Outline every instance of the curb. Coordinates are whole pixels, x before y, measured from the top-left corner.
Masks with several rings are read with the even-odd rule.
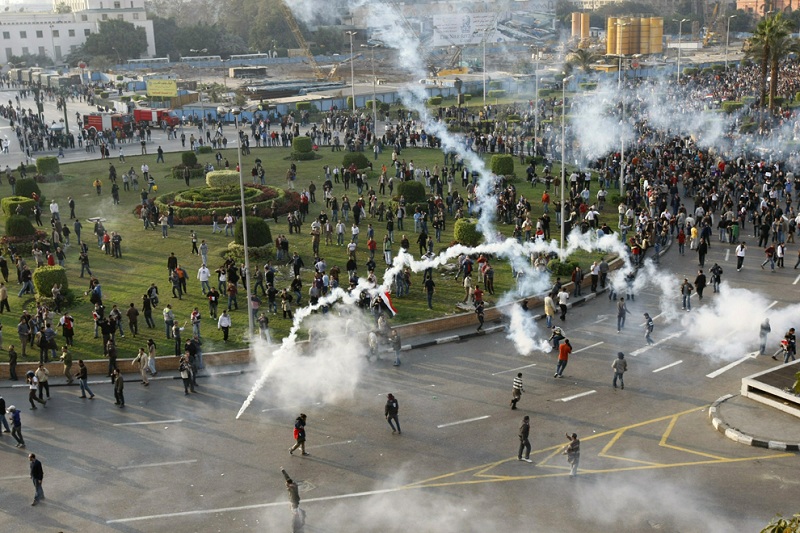
[[[217,372],[197,374],[196,379],[203,379],[213,377],[217,377],[239,375],[255,372],[256,370],[246,369],[240,370],[228,370]],[[179,380],[182,378],[178,375],[174,376],[165,376],[149,377],[149,381],[162,381]],[[74,387],[78,389],[79,385],[76,378],[72,384],[64,382],[62,383],[50,383],[50,387],[56,388],[65,387]],[[113,384],[108,377],[105,379],[87,380],[87,385],[96,385]],[[28,389],[29,385],[25,383],[2,387],[11,389],[20,388]],[[137,379],[126,379],[125,382],[137,382]],[[138,372],[125,375],[132,376],[139,376]]]
[[[783,451],[796,452],[800,451],[800,443],[789,443],[760,439],[742,432],[737,428],[732,427],[724,421],[719,414],[718,409],[724,402],[739,395],[728,394],[717,399],[709,408],[708,414],[711,420],[712,426],[726,437],[738,443],[750,446],[774,450]]]

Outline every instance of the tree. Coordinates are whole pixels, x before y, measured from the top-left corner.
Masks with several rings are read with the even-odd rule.
[[[72,12],[72,8],[64,2],[61,2],[55,6],[55,13],[60,14],[67,14]]]
[[[98,33],[93,33],[88,36],[83,47],[84,51],[90,56],[114,56],[118,55],[118,59],[123,61],[127,59],[138,58],[147,51],[147,36],[144,28],[135,26],[131,23],[115,19],[100,22]]]
[[[577,49],[569,52],[567,56],[567,62],[572,65],[580,68],[585,72],[591,72],[592,70],[591,66],[600,58],[599,54],[589,49]]]
[[[768,108],[773,109],[774,97],[777,93],[779,71],[778,66],[781,59],[785,58],[795,45],[790,36],[792,29],[790,21],[780,13],[765,17],[759,22],[753,36],[746,42],[746,55],[760,61],[760,102],[762,107],[767,106],[767,74],[771,71]]]
[[[180,54],[176,45],[176,36],[178,33],[178,26],[174,18],[165,18],[157,16],[151,16],[150,18],[153,22],[153,30],[155,39],[156,57],[169,57],[177,60]]]

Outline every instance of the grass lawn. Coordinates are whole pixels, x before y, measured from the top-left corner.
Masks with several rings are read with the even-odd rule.
[[[108,178],[109,161],[115,165],[119,175],[133,166],[140,175],[140,166],[146,161],[157,181],[158,194],[186,189],[184,181],[171,178],[170,168],[180,163],[180,152],[165,154],[166,164],[155,164],[155,155],[127,157],[125,164],[114,158],[61,165],[64,181],[40,185],[45,198],[43,220],[47,223],[50,198],[58,201],[63,222],[68,223],[67,195],[76,199],[76,212],[83,224],[82,237],[89,242],[91,269],[102,285],[107,313],[115,303],[124,312],[131,302],[140,308],[142,295],[152,281],[159,286],[161,301],[153,315],[157,328],[148,331],[143,316],[139,318],[140,336],[134,339],[127,331],[127,319],[123,320],[126,336],[118,341],[119,357],[130,357],[152,337],[158,345],[160,355],[173,353],[172,341],[166,341],[160,308],[171,302],[178,322],[188,321],[193,306],[198,306],[203,316],[201,331],[206,352],[241,347],[247,324],[244,291],[239,296],[240,310],[233,312],[231,339],[226,345],[208,313],[207,303],[195,275],[201,263],[200,257],[191,255],[190,231],[194,229],[209,245],[209,267],[212,271],[222,263],[221,256],[231,239],[219,233],[212,235],[210,226],[174,226],[167,239],[162,239],[160,229],[146,231],[132,212],[140,200],[139,191],[120,191],[121,205],[113,205]],[[409,296],[393,300],[399,312],[394,322],[406,323],[458,312],[454,305],[463,299],[464,290],[461,283],[435,273],[436,291],[433,310],[428,310],[420,274],[414,274]],[[88,278],[80,279],[76,240],[73,233],[66,263],[70,288],[76,291],[77,299],[70,311],[77,322],[73,358],[97,358],[102,356],[101,341],[93,338],[92,307],[83,293],[88,287]],[[318,187],[316,204],[311,204],[310,213],[314,217],[324,205],[321,187],[324,180],[323,165],[339,165],[345,152],[333,152],[323,147],[317,160],[296,162],[299,174],[294,186],[300,191],[313,180]],[[242,159],[246,180],[257,156],[267,172],[267,185],[284,188],[288,165],[289,148],[255,149]],[[19,346],[15,330],[17,314],[25,307],[35,310],[35,301],[29,297],[18,298],[14,267],[10,265],[12,271],[9,286],[11,314],[2,315],[5,348],[12,343]],[[98,249],[88,217],[106,218],[105,229],[122,234],[122,259],[115,259]],[[310,268],[313,258],[308,218],[301,235],[289,235],[285,216],[276,224],[269,220],[273,238],[279,233],[286,234],[290,242],[290,252],[298,251]],[[168,280],[167,259],[172,251],[189,274],[188,293],[181,301],[172,298]],[[406,149],[399,157],[420,167],[442,164],[442,152],[428,149]],[[345,247],[325,246],[323,237],[320,252],[330,267],[338,264],[344,272],[346,257]],[[497,295],[507,291],[513,281],[507,263],[495,262],[495,287]],[[535,215],[541,214],[540,198],[544,186],[531,187],[521,179],[517,184],[518,194],[530,196]],[[273,338],[284,338],[291,324],[279,314],[269,316]],[[386,231],[385,224],[368,218],[365,223],[373,223],[378,247],[375,258],[379,269],[383,262],[381,244]],[[406,218],[404,232],[395,229],[395,254],[402,234],[407,234],[412,244],[411,252],[418,252],[412,219]],[[453,240],[453,219],[448,219],[437,252],[443,249]],[[282,266],[276,278],[276,288],[287,287],[291,279],[290,268]],[[362,224],[362,237],[359,244],[359,266],[366,261],[366,226]],[[312,269],[303,274],[303,303],[307,302],[307,292]],[[391,152],[384,152],[374,164],[377,170],[384,163],[390,166]],[[233,169],[236,164],[236,150],[222,151]],[[102,194],[98,197],[92,183],[97,177],[103,181]],[[578,258],[587,266],[595,257],[583,252]],[[200,154],[199,163],[214,162],[213,154]],[[340,198],[345,192],[342,184],[334,184],[334,193]],[[500,224],[499,228],[506,236],[511,234],[513,226]],[[616,218],[615,211],[608,206],[603,217]],[[358,193],[353,185],[347,193],[353,202]],[[525,176],[517,159],[515,169],[518,176]],[[9,195],[8,185],[2,185],[2,191]],[[487,294],[487,302],[490,306],[495,300]],[[553,222],[553,234],[557,239],[558,231]],[[458,179],[455,189],[463,193]],[[192,329],[188,324],[184,340]],[[389,196],[378,198],[388,203]],[[561,169],[553,168],[557,176]]]

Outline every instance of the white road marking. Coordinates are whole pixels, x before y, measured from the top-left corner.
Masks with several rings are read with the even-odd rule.
[[[299,405],[293,405],[295,406],[277,407],[265,409],[262,409],[261,412],[267,412],[279,410],[294,409],[296,409],[302,407],[304,408],[308,406],[306,405],[303,406]],[[316,405],[321,405],[321,402],[317,402],[313,404]]]
[[[660,314],[651,317],[651,320],[655,321],[657,319],[663,315],[663,313],[658,313]],[[641,327],[642,327],[646,324],[645,323],[645,322],[642,323],[638,325]]]
[[[633,356],[637,356],[648,351],[652,348],[681,335],[682,333],[678,332],[665,337],[665,338],[655,342],[654,344],[643,347],[633,351],[631,354]]]
[[[758,352],[751,352],[740,359],[732,362],[725,366],[711,373],[706,375],[707,378],[714,378],[750,359],[758,357]]]
[[[779,303],[777,300],[775,301],[774,301],[768,306],[767,306],[765,310],[769,310],[770,309]]]
[[[347,441],[342,441],[330,443],[323,444],[319,445],[315,445],[314,448],[318,448],[337,445],[346,444],[348,444],[356,442],[355,440],[345,440]]]
[[[609,316],[605,315],[607,316],[603,316],[594,322],[592,323],[597,324],[603,322],[609,319]]]
[[[10,476],[0,477],[0,481],[10,480],[25,479],[30,479],[30,475],[22,475],[18,476]]]
[[[56,427],[28,427],[27,426],[26,431],[54,431]]]
[[[730,249],[726,249],[725,258],[726,263],[729,259],[730,253]]]
[[[490,417],[490,415],[484,415],[484,416],[468,419],[463,420],[449,423],[438,425],[437,428],[441,428],[453,426],[472,422],[481,420],[486,419]]]
[[[185,464],[196,463],[198,460],[184,460],[180,461],[168,462],[155,463],[141,464],[135,465],[114,467],[118,470],[127,470],[143,468],[156,467],[176,465]]]
[[[576,354],[590,349],[605,343],[601,341],[596,343],[577,350],[572,351],[572,354]]]
[[[123,426],[146,425],[158,424],[171,423],[178,423],[183,421],[183,419],[174,419],[170,420],[166,420],[146,421],[140,422],[118,423],[112,425],[114,426]]]
[[[795,279],[793,283],[793,285],[799,284],[797,283],[800,282],[800,275],[798,275]]]
[[[493,376],[510,372],[512,372],[520,370],[534,366],[536,366],[536,362],[532,364],[516,368],[502,371],[491,374]]]
[[[204,509],[154,515],[145,515],[136,517],[108,520],[107,524],[127,523],[141,521],[170,518],[214,514],[225,512],[241,511],[259,509],[274,507],[286,507],[285,501],[274,502],[234,507],[230,507],[210,509]],[[317,502],[369,496],[425,487],[421,484],[420,486],[408,487],[409,486],[370,491],[312,498],[303,498],[303,504],[305,505],[311,502]]]
[[[679,360],[670,364],[654,370],[651,372],[655,373],[660,372],[662,371],[678,365],[682,363],[683,361],[684,360]]]
[[[593,394],[597,392],[596,390],[592,390],[585,392],[581,393],[571,396],[554,400],[556,401],[567,402],[572,400],[575,399]]]

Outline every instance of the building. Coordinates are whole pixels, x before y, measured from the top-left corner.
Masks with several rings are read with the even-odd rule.
[[[155,57],[155,45],[153,23],[146,18],[144,0],[53,0],[54,9],[50,12],[0,12],[0,64],[8,63],[11,56],[34,55],[45,55],[53,59],[55,63],[60,63],[66,55],[83,45],[88,35],[98,32],[102,21],[116,19],[123,20],[145,29],[147,36],[147,57]],[[72,13],[55,13],[55,5],[64,4],[71,8]],[[115,51],[109,50],[109,56],[113,57]]]

